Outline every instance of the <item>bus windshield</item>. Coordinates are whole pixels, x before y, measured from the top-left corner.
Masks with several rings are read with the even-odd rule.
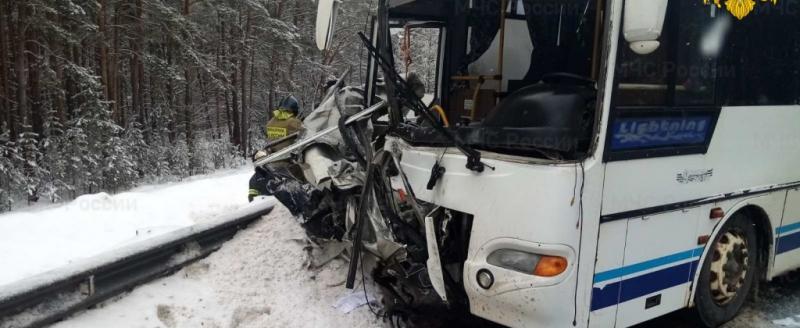
[[[426,105],[437,105],[442,108],[451,129],[467,144],[475,148],[509,154],[564,159],[578,158],[588,153],[595,119],[594,109],[596,94],[594,81],[598,76],[599,46],[598,1],[582,0],[532,0],[438,1],[418,0],[390,8],[390,41],[395,67]],[[445,147],[448,140],[423,124],[405,109],[399,135],[411,143]]]

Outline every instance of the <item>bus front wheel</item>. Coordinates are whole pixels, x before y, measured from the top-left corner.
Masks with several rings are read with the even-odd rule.
[[[716,327],[734,318],[742,308],[753,287],[757,269],[758,242],[755,228],[751,220],[743,213],[737,213],[725,224],[719,234],[710,245],[709,253],[703,264],[699,278],[695,300],[696,309],[703,324],[709,327]]]

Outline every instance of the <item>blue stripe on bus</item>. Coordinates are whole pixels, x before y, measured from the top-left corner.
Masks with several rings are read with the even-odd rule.
[[[633,274],[666,265],[700,256],[705,248],[701,247],[695,249],[678,253],[631,265],[603,272],[595,274],[594,279],[594,283],[598,283]]]
[[[599,310],[632,300],[692,281],[700,261],[696,260],[669,267],[639,276],[633,277],[609,284],[601,288],[595,287],[592,292],[591,311]],[[700,247],[695,249],[669,255],[659,258],[603,272],[595,274],[594,279],[595,284],[678,262],[701,256],[704,248]],[[793,250],[800,249],[800,231],[777,238],[776,254],[782,254]],[[776,228],[776,235],[786,234],[793,231],[800,230],[800,222]]]
[[[787,225],[780,227],[779,226],[776,230],[776,235],[780,235],[789,232],[800,229],[800,222],[796,223]]]
[[[692,261],[631,278],[607,285],[602,288],[593,288],[591,307],[591,311],[599,310],[629,301],[673,287],[687,283],[691,281],[696,271],[699,261]]]
[[[800,248],[800,231],[795,233],[786,235],[778,238],[776,248],[776,254],[780,255],[781,254]]]

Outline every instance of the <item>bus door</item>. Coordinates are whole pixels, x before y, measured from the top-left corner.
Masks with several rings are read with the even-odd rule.
[[[793,189],[788,191],[783,218],[781,225],[775,229],[775,235],[776,239],[775,248],[774,274],[776,275],[790,271],[798,267],[798,263],[800,263],[800,189]]]
[[[688,303],[691,285],[703,248],[698,242],[696,231],[698,219],[701,215],[700,208],[691,208],[673,212],[629,218],[607,218],[608,220],[618,219],[625,223],[627,228],[623,264],[620,268],[596,273],[595,282],[610,280],[617,281],[605,287],[605,293],[613,292],[618,294],[617,302],[618,306],[616,323],[617,327],[627,327],[671,312],[685,307]]]

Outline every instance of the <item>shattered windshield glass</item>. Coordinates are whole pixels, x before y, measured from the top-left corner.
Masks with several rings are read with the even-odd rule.
[[[395,67],[426,105],[438,105],[441,109],[431,106],[438,116],[463,142],[476,148],[504,153],[561,158],[577,157],[588,151],[594,118],[595,83],[598,57],[596,1],[580,0],[511,0],[503,12],[500,8],[500,0],[454,1],[451,11],[443,10],[441,19],[420,20],[394,19],[390,31]],[[405,120],[399,130],[402,137],[410,142],[434,146],[446,146],[448,142],[407,111],[403,111]],[[407,17],[420,14],[431,1],[417,1],[394,9],[391,15]]]

